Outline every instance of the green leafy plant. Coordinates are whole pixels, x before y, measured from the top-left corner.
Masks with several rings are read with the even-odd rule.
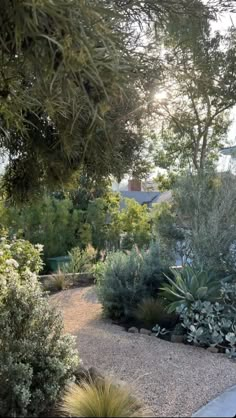
[[[121,241],[121,245],[123,249],[131,249],[136,244],[140,249],[150,244],[151,238],[151,234],[150,215],[147,206],[145,205],[142,206],[133,199],[124,199],[124,207],[120,214],[120,219],[121,229],[124,234]]]
[[[176,311],[176,308],[180,306],[190,306],[195,301],[215,301],[220,298],[220,291],[221,283],[218,277],[212,272],[197,269],[187,266],[180,270],[172,269],[174,280],[167,276],[166,276],[169,283],[163,284],[161,291],[161,296],[165,298],[169,301],[168,312],[172,312]]]
[[[63,271],[67,273],[80,273],[87,272],[92,270],[93,263],[95,262],[97,253],[95,249],[90,245],[88,245],[85,250],[82,250],[78,247],[73,248],[69,253],[70,258],[70,262],[63,267]]]
[[[88,417],[131,417],[142,416],[140,404],[132,394],[127,386],[117,384],[106,378],[102,383],[89,382],[91,383],[84,382],[80,385],[74,385],[69,387],[63,398],[63,405],[61,408],[61,412],[69,416]]]
[[[41,199],[26,205],[22,208],[11,206],[2,215],[1,222],[9,228],[11,235],[15,235],[19,238],[23,237],[34,244],[42,243],[44,251],[43,255],[45,263],[49,257],[62,256],[66,255],[69,250],[77,245],[82,244],[78,233],[83,222],[83,214],[73,206],[73,201],[69,198],[59,199],[45,194]]]
[[[9,258],[9,244],[2,242],[0,246],[1,253],[0,260],[0,326],[1,330],[0,349],[0,410],[2,416],[38,416],[54,405],[68,381],[73,378],[73,373],[78,361],[77,353],[74,347],[74,342],[71,336],[63,335],[63,322],[61,316],[55,309],[51,307],[37,279],[37,275],[29,270],[27,260],[23,256],[24,264],[19,265],[13,258]],[[23,241],[17,243],[17,248],[24,247]]]
[[[168,314],[163,300],[159,298],[157,300],[151,297],[143,300],[139,303],[135,312],[136,319],[137,318],[148,326],[152,327],[158,323],[161,327],[170,328],[176,323],[178,316],[175,314]]]

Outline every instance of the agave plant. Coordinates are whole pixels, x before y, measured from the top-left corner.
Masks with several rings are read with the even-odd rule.
[[[167,311],[170,313],[175,311],[181,305],[188,306],[197,300],[214,302],[220,298],[221,281],[219,279],[213,272],[187,266],[180,270],[171,269],[174,276],[174,280],[167,276],[166,277],[169,283],[163,284],[160,294],[169,301],[169,303]]]

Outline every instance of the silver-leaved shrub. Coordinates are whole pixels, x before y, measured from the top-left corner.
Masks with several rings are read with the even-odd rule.
[[[61,316],[55,309],[50,306],[48,298],[43,292],[37,278],[37,274],[40,268],[40,249],[23,240],[11,242],[4,240],[0,244],[0,327],[1,331],[0,338],[0,416],[19,416],[23,417],[30,416],[37,416],[51,408],[57,400],[67,381],[73,378],[73,372],[78,364],[78,359],[74,344],[73,338],[63,334],[63,325]]]

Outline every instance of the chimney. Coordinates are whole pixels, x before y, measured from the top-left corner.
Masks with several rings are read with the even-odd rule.
[[[135,179],[132,179],[128,180],[128,191],[141,191],[141,181],[137,179],[133,178]]]

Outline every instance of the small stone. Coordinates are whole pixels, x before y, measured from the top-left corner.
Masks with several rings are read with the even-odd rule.
[[[130,327],[128,330],[129,333],[138,333],[138,331],[139,333],[138,328],[134,327]]]
[[[208,351],[212,353],[218,353],[219,351],[220,350],[216,347],[213,347],[211,346],[207,348],[207,352]]]
[[[100,371],[96,368],[94,367],[90,367],[88,371],[91,379],[94,383],[95,382],[98,380],[103,380],[104,378],[104,377]]]
[[[184,341],[184,335],[178,335],[172,334],[171,337],[171,342],[176,343],[183,343]]]
[[[150,330],[143,328],[140,329],[140,334],[149,335],[153,334],[152,333]]]
[[[75,377],[76,383],[79,384],[83,381],[84,381],[88,382],[90,377],[88,370],[84,367],[83,366],[79,366],[75,371],[74,373]]]

